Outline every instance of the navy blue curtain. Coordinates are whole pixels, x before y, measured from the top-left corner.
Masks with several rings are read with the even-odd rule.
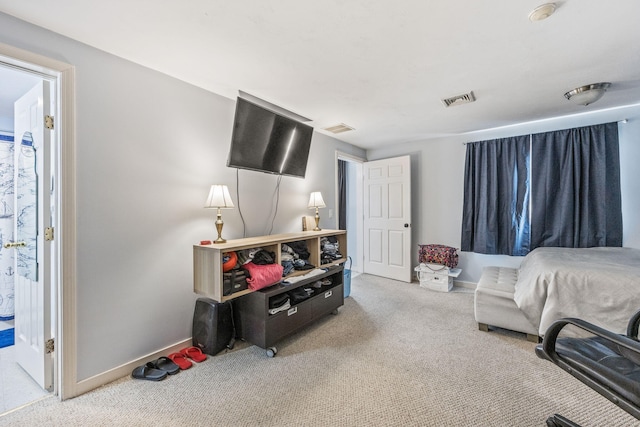
[[[524,255],[529,251],[529,221],[528,217],[529,195],[528,177],[530,136],[527,135],[486,141],[474,142],[466,144],[466,159],[464,185],[464,199],[461,246],[461,250],[487,254]]]
[[[617,122],[598,125],[537,134],[532,136],[532,181],[531,248],[542,246],[573,247],[622,246],[622,224],[618,130]]]
[[[339,230],[346,230],[347,212],[346,214],[347,204],[346,205],[347,197],[347,162],[339,159],[338,162],[338,202]]]

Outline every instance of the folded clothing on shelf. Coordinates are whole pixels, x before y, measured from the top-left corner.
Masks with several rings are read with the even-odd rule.
[[[238,260],[238,264],[242,265],[252,261],[256,253],[262,250],[262,248],[258,247],[256,248],[248,249],[236,251],[237,256]]]
[[[275,253],[263,249],[256,252],[253,257],[251,262],[258,265],[262,265],[271,264],[275,263]]]
[[[294,289],[286,293],[289,295],[291,303],[294,305],[307,299],[314,294],[314,289],[307,287],[302,287]]]
[[[298,282],[324,273],[328,270],[325,269],[320,268],[309,271],[307,274],[286,278],[283,282],[285,284],[293,284]]]
[[[279,312],[287,309],[291,307],[289,294],[288,296],[287,292],[282,294],[269,298],[269,314],[273,315]]]
[[[342,258],[342,255],[339,251],[339,243],[335,237],[331,236],[332,237],[323,237],[321,240],[321,263],[324,264],[330,263]]]
[[[279,307],[289,300],[289,297],[287,293],[283,293],[278,295],[277,295],[269,299],[269,308],[274,308]]]
[[[241,267],[248,272],[250,277],[246,279],[248,284],[248,287],[253,290],[257,290],[279,283],[282,277],[283,267],[279,264],[271,264],[259,265],[249,262]]]
[[[308,250],[307,246],[307,242],[303,240],[304,241],[299,241],[289,242],[287,245],[288,247],[299,259],[308,260],[310,256],[310,252]]]
[[[268,310],[269,314],[272,315],[276,314],[282,311],[289,310],[287,309],[291,308],[290,300],[288,298],[285,303],[282,306],[271,309]]]

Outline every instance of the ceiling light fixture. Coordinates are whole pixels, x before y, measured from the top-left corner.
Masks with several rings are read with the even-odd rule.
[[[530,13],[528,17],[531,22],[535,22],[543,20],[549,17],[555,12],[556,8],[556,3],[547,3],[537,7]]]
[[[577,104],[586,106],[600,99],[604,94],[611,83],[607,82],[602,82],[600,83],[595,83],[576,88],[564,94],[567,99]]]

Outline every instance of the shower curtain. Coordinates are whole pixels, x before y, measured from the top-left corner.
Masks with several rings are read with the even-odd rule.
[[[14,172],[14,137],[12,132],[0,131],[0,320],[9,320],[13,319],[15,314],[14,301],[14,251],[1,247],[5,243],[13,241]]]

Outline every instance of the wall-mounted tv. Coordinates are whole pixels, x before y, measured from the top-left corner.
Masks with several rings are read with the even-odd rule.
[[[236,107],[232,137],[227,166],[290,176],[301,177],[305,176],[309,152],[313,131],[312,127],[272,111],[242,98],[238,97]]]

